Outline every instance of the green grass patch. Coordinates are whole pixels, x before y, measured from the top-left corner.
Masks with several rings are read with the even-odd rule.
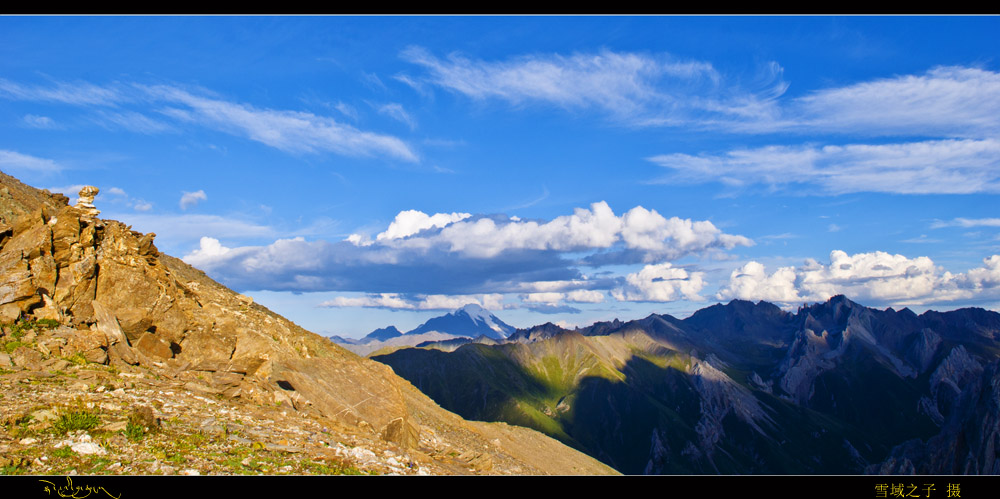
[[[96,413],[83,409],[74,409],[60,415],[60,418],[53,423],[52,429],[60,434],[69,433],[67,432],[81,430],[88,431],[97,427],[100,423],[100,418]]]
[[[53,451],[52,454],[54,457],[65,458],[69,458],[77,455],[69,446],[65,446],[67,447],[62,447]]]
[[[4,350],[9,354],[13,353],[13,351],[19,347],[24,346],[29,346],[29,343],[24,343],[20,341],[15,340],[15,341],[8,342],[4,344]]]
[[[69,357],[63,357],[63,359],[77,365],[86,365],[88,362],[81,352],[79,352]]]
[[[136,442],[140,441],[144,438],[145,434],[145,430],[144,426],[129,421],[123,433],[131,442]]]
[[[372,475],[377,474],[373,471],[366,472],[359,469],[353,465],[339,460],[335,460],[330,462],[315,462],[311,461],[303,463],[305,467],[305,472],[309,474],[318,475]]]

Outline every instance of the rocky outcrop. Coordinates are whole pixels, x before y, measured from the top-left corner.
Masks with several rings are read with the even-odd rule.
[[[278,382],[292,380],[300,387],[292,405],[311,408],[321,414],[353,424],[363,421],[379,429],[395,418],[406,417],[406,409],[384,366],[355,358],[249,301],[215,284],[175,259],[169,267],[154,244],[155,235],[136,232],[119,222],[95,218],[99,211],[92,205],[97,188],[85,187],[76,206],[64,206],[54,212],[46,206],[22,218],[9,230],[0,250],[0,315],[9,322],[19,317],[54,320],[68,326],[51,335],[67,355],[80,354],[89,362],[166,367],[210,373],[229,379],[236,377],[255,388],[230,392],[237,397],[252,394],[261,401],[270,403],[290,398]],[[366,406],[362,402],[365,397],[375,397]]]
[[[728,415],[733,414],[763,436],[767,434],[760,424],[773,424],[773,420],[768,416],[750,391],[738,384],[708,361],[695,361],[691,373],[695,387],[700,395],[701,417],[695,428],[700,438],[700,446],[707,456],[711,456],[717,443],[724,436],[723,421]]]
[[[189,393],[289,411],[338,425],[406,450],[425,445],[430,428],[464,428],[464,442],[475,447],[491,433],[457,418],[449,426],[441,422],[447,415],[385,365],[356,356],[219,284],[178,259],[161,254],[154,243],[155,234],[142,234],[119,222],[100,219],[92,201],[98,189],[85,187],[76,206],[68,206],[66,197],[36,191],[5,175],[0,176],[0,299],[0,336],[8,350],[0,362],[16,370],[38,371],[67,369],[75,364],[109,364],[127,374],[149,373],[172,380]],[[481,458],[473,468],[486,472],[558,473],[558,469],[524,465],[523,457]],[[550,440],[536,446],[546,452],[567,452],[559,460],[593,471],[608,470],[589,458]],[[496,468],[482,464],[496,458],[507,464]]]

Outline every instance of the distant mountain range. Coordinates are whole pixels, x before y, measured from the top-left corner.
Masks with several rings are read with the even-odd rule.
[[[383,349],[410,346],[440,342],[463,343],[467,340],[482,338],[486,340],[503,340],[515,332],[515,328],[503,322],[489,311],[476,304],[469,304],[448,314],[431,319],[410,331],[403,333],[393,326],[377,329],[359,340],[355,340],[336,336],[330,338],[335,342],[360,355],[368,355]]]
[[[1000,474],[1000,456],[995,449],[1000,437],[1000,314],[976,308],[916,314],[909,310],[872,309],[840,296],[789,313],[768,302],[735,301],[702,309],[686,319],[654,314],[640,320],[603,322],[572,331],[550,324],[516,331],[499,340],[430,341],[421,348],[401,348],[372,358],[388,365],[444,407],[469,419],[505,422],[537,429],[587,453],[625,473],[666,474],[686,473],[781,474]]]

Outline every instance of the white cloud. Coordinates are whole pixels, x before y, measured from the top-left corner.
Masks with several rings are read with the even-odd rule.
[[[789,304],[802,301],[795,287],[797,276],[793,267],[782,267],[770,275],[766,274],[764,266],[756,261],[751,261],[731,273],[729,284],[718,293],[717,298],[724,300],[736,299],[753,300],[764,300],[774,303]]]
[[[242,246],[221,253],[212,244],[183,258],[234,288],[245,289],[354,291],[380,293],[392,292],[428,295],[466,295],[476,293],[560,293],[560,301],[575,303],[598,303],[604,300],[604,291],[618,285],[615,278],[607,276],[589,280],[579,269],[684,257],[753,243],[744,237],[725,234],[709,222],[663,217],[654,211],[637,207],[619,218],[605,202],[547,221],[514,220],[500,215],[488,216],[457,213],[428,215],[414,210],[401,211],[387,229],[373,240],[354,233],[342,242],[307,241],[303,238],[281,239],[265,246]],[[203,228],[192,228],[192,233],[219,238]],[[601,255],[601,261],[589,261],[587,255]],[[680,289],[684,293],[693,288],[690,284]]]
[[[327,151],[350,156],[386,155],[402,160],[414,162],[418,160],[416,153],[403,141],[395,137],[363,131],[329,118],[306,112],[268,109],[259,109],[247,104],[238,104],[220,99],[198,96],[178,88],[160,85],[144,88],[152,98],[186,106],[186,109],[166,109],[164,113],[177,119],[197,123],[229,133],[246,137],[287,152],[304,153]]]
[[[23,172],[27,171],[32,172],[49,173],[61,170],[61,166],[51,159],[41,158],[8,150],[0,150],[0,170],[11,172]]]
[[[379,113],[387,116],[408,126],[411,130],[415,130],[417,127],[417,122],[415,118],[403,108],[402,104],[394,103],[389,103],[377,107]]]
[[[621,241],[626,249],[642,252],[649,259],[671,259],[717,247],[729,249],[740,245],[749,246],[753,242],[742,236],[724,234],[709,221],[695,221],[675,217],[665,218],[654,210],[636,207],[618,218],[604,201],[591,204],[591,209],[577,208],[572,215],[558,217],[548,222],[473,217],[467,218],[462,214],[451,214],[452,220],[457,216],[463,216],[460,220],[438,226],[442,230],[422,237],[402,240],[386,235],[386,242],[395,241],[399,247],[424,248],[443,245],[449,251],[476,258],[490,258],[509,250],[544,250],[567,251],[610,248]],[[426,225],[427,215],[420,212],[402,212],[407,214],[407,220],[421,221]],[[401,231],[409,236],[417,226],[411,227],[412,223],[402,223],[397,215]]]
[[[376,240],[381,241],[404,238],[418,233],[423,230],[433,228],[440,228],[452,223],[471,217],[470,213],[438,213],[431,216],[416,210],[408,210],[399,212],[386,230],[376,236]]]
[[[42,129],[55,129],[60,127],[50,117],[28,114],[21,119],[28,127]]]
[[[137,199],[133,202],[132,206],[136,211],[145,212],[152,210],[153,204],[146,201]]]
[[[193,192],[184,191],[179,201],[179,205],[182,210],[186,210],[197,205],[199,201],[207,200],[207,196],[203,189]]]
[[[118,89],[103,87],[84,82],[56,82],[47,87],[23,85],[0,78],[0,96],[16,100],[55,102],[74,105],[97,105],[112,106],[126,99]]]
[[[1000,218],[988,218],[976,219],[956,218],[951,221],[936,221],[932,223],[931,228],[956,227],[961,227],[966,228],[983,226],[988,227],[1000,227]]]
[[[856,133],[860,131],[881,134],[908,134],[942,136],[995,136],[1000,130],[1000,73],[977,68],[952,66],[934,68],[921,75],[903,75],[818,91],[795,101],[791,110],[793,126]]]
[[[831,251],[829,265],[808,259],[801,267],[783,267],[768,275],[762,264],[752,261],[732,273],[729,283],[715,296],[719,299],[767,300],[789,306],[810,301],[824,301],[835,295],[843,294],[853,299],[872,303],[907,306],[983,298],[995,295],[1000,284],[1000,256],[994,256],[984,260],[984,267],[955,275],[940,268],[928,257],[909,258],[902,255],[877,252],[849,255],[842,251]]]
[[[733,150],[721,155],[709,154],[698,155],[670,154],[652,157],[648,160],[674,171],[665,181],[707,182],[728,179],[741,184],[765,184],[779,187],[794,184],[815,184],[830,194],[861,192],[885,192],[911,194],[959,194],[1000,191],[1000,139],[970,140],[942,140],[895,144],[871,145],[857,144],[842,146],[771,146],[754,149]]]
[[[141,113],[133,111],[119,111],[115,112],[107,111],[98,111],[96,114],[96,121],[101,124],[112,129],[117,127],[133,133],[152,134],[174,131],[173,127],[167,124],[149,117]]]
[[[323,302],[318,306],[334,308],[353,307],[377,308],[397,310],[454,310],[473,303],[490,310],[500,310],[505,308],[502,294],[460,295],[419,295],[411,298],[395,293],[379,293],[356,297],[339,297]]]
[[[673,267],[671,263],[662,263],[653,265],[646,265],[639,272],[628,274],[625,285],[612,291],[612,295],[619,301],[667,302],[683,299],[699,301],[705,299],[698,294],[705,285],[703,272],[688,272],[682,268]]]
[[[334,108],[342,114],[347,117],[354,121],[358,121],[358,113],[357,109],[350,105],[343,102],[338,101]]]
[[[564,302],[579,303],[600,303],[604,301],[605,297],[604,293],[596,290],[587,290],[581,289],[567,292],[543,292],[529,293],[520,295],[521,300],[528,303],[557,304]]]
[[[994,255],[988,258],[983,258],[984,266],[969,270],[967,273],[958,275],[957,280],[963,288],[972,290],[975,292],[981,292],[988,289],[993,289],[1000,288],[1000,255]]]
[[[534,102],[551,104],[567,109],[599,109],[618,119],[641,125],[674,125],[704,120],[705,116],[758,117],[772,113],[770,100],[783,92],[787,85],[780,80],[781,68],[775,64],[768,64],[763,72],[769,74],[769,81],[757,82],[766,89],[756,94],[735,88],[722,88],[720,73],[709,63],[698,61],[683,61],[664,55],[621,53],[605,50],[595,53],[529,55],[493,62],[471,59],[454,53],[442,60],[421,47],[411,47],[401,54],[403,58],[428,70],[425,81],[479,100],[495,98],[517,105]],[[410,77],[396,77],[419,90],[421,86]]]
[[[407,143],[396,137],[361,130],[328,117],[300,111],[259,108],[246,104],[231,102],[218,97],[196,94],[176,86],[166,85],[116,84],[104,87],[84,82],[56,82],[46,86],[21,84],[0,78],[0,98],[61,103],[89,107],[106,107],[95,112],[91,119],[105,126],[119,127],[129,131],[148,134],[175,130],[172,124],[151,118],[145,114],[151,106],[167,104],[157,110],[161,115],[182,122],[193,123],[265,144],[289,153],[306,153],[329,152],[350,156],[386,156],[410,162],[418,161],[418,155]],[[389,108],[396,118],[407,117],[396,110]],[[339,105],[340,110],[350,115],[351,109]],[[143,109],[124,109],[132,105]]]
[[[196,265],[201,262],[208,261],[219,257],[223,257],[229,253],[231,249],[223,246],[218,239],[208,237],[200,237],[200,247],[184,258],[186,262]]]

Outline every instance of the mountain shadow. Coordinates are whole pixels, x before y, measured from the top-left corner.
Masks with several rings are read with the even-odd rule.
[[[989,473],[1000,470],[1000,461],[989,452],[1000,433],[996,406],[1000,396],[1000,380],[996,379],[1000,314],[974,309],[917,315],[908,310],[871,310],[840,296],[790,313],[766,303],[734,302],[707,308],[684,320],[656,314],[637,321],[603,323],[576,331],[558,330],[518,334],[499,345],[465,345],[450,353],[410,348],[372,358],[391,366],[444,407],[471,419],[505,422],[532,427],[583,451],[628,474],[722,473],[729,474]]]

